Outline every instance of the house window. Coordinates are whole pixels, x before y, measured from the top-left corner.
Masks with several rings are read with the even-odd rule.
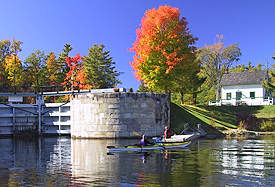
[[[251,99],[255,99],[255,92],[250,92],[250,97]]]
[[[236,100],[241,100],[242,96],[242,92],[236,92]]]
[[[231,100],[231,93],[226,93],[226,98],[227,100]]]

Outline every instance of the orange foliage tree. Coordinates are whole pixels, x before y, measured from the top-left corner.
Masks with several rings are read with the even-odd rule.
[[[82,61],[84,59],[78,54],[74,57],[68,57],[66,58],[66,62],[70,69],[70,71],[68,72],[66,77],[63,83],[64,87],[71,87],[71,89],[90,89],[91,87],[90,85],[86,83],[87,74],[85,72]]]
[[[168,6],[161,6],[157,9],[153,8],[145,12],[145,16],[142,18],[141,27],[136,30],[136,40],[130,50],[135,53],[134,60],[130,63],[138,80],[143,82],[150,90],[163,91],[173,90],[177,81],[174,80],[181,76],[181,74],[188,73],[187,69],[189,69],[193,62],[195,47],[192,46],[197,39],[191,35],[187,25],[186,18],[180,18],[180,13],[178,9]]]

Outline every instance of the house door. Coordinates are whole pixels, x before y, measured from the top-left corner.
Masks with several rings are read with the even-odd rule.
[[[242,96],[242,92],[236,92],[236,100],[241,100]]]

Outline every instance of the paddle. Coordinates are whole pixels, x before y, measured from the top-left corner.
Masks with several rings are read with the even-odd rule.
[[[135,131],[131,132],[133,133],[133,135],[139,136],[143,136],[141,134]]]
[[[110,148],[115,148],[115,146],[107,146],[107,148],[112,149]]]

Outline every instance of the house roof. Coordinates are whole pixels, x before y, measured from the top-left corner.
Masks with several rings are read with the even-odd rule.
[[[259,84],[261,84],[265,79],[267,75],[267,72],[263,70],[259,71],[247,72],[242,72],[226,73],[223,75],[221,83],[222,86],[239,85]]]

